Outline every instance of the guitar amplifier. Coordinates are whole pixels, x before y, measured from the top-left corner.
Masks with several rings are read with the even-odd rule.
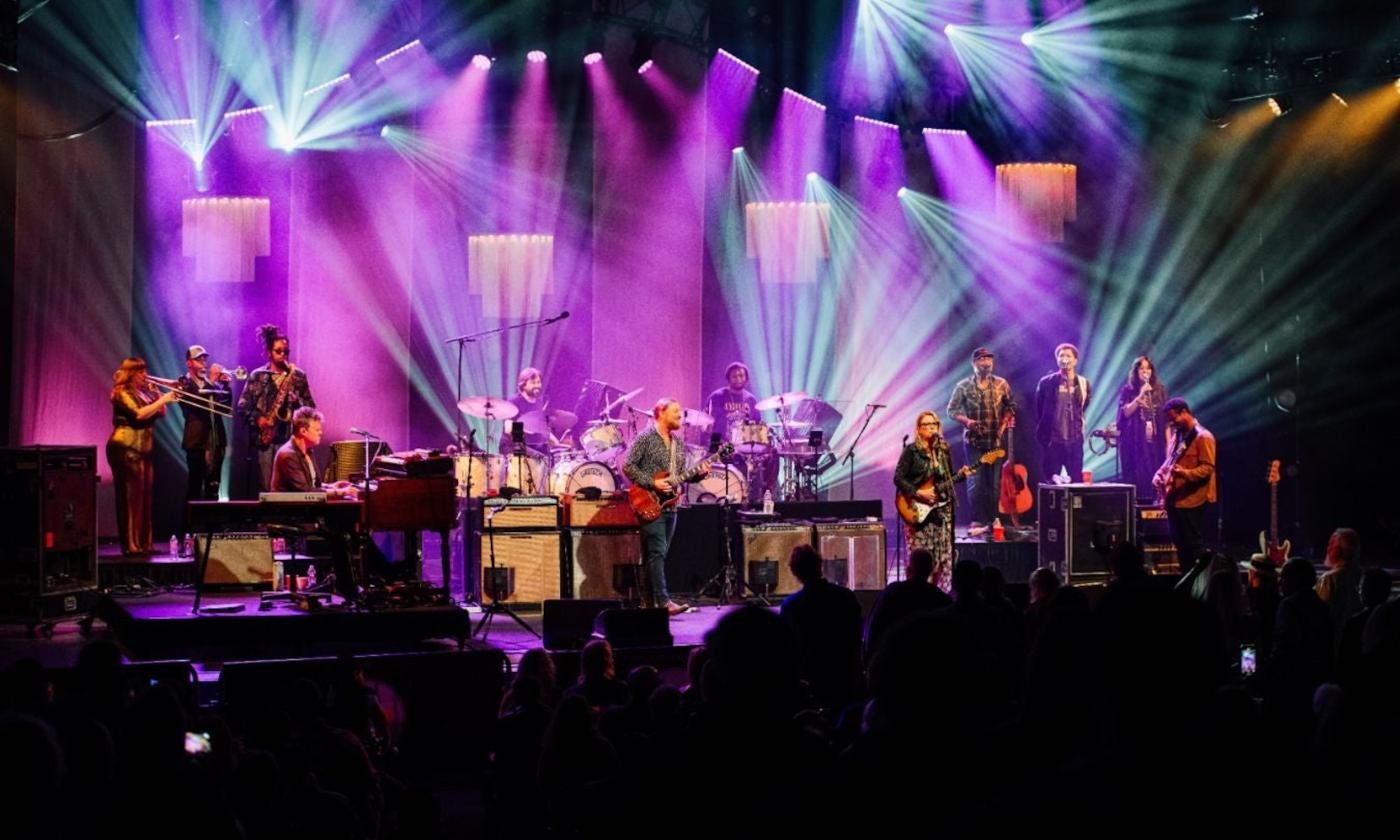
[[[640,566],[642,561],[640,532],[635,529],[629,531],[617,530],[609,531],[574,529],[569,532],[571,553],[571,576],[564,589],[574,598],[616,598],[634,600],[642,596],[644,582],[640,578]]]
[[[210,586],[249,587],[259,587],[270,588],[274,580],[273,567],[274,560],[271,538],[264,532],[243,533],[217,533],[212,536],[203,583]],[[204,550],[209,538],[208,534],[196,534],[195,539],[195,548],[198,557]]]
[[[497,586],[506,595],[499,600],[504,603],[518,603],[541,604],[548,599],[558,599],[561,594],[561,537],[558,532],[535,531],[531,532],[498,532],[494,534],[494,545],[496,576],[493,584],[491,557],[492,539],[485,534],[479,538],[483,602],[490,599]]]
[[[1063,485],[1041,484],[1038,489],[1039,524],[1039,564],[1053,569],[1067,583],[1102,581],[1108,578],[1107,554],[1119,542],[1136,540],[1135,486],[1130,484],[1100,483],[1086,484],[1072,483]]]
[[[556,529],[560,527],[561,510],[559,499],[553,496],[517,496],[510,499],[495,497],[483,500],[481,512],[474,514],[477,527],[483,529],[490,527],[497,531],[513,529]],[[489,526],[483,521],[482,516],[491,517]]]
[[[788,559],[793,547],[804,544],[815,544],[813,526],[809,523],[782,523],[784,524],[741,525],[742,555],[742,568],[748,584],[763,595],[786,595],[800,590],[801,584],[788,569]],[[772,576],[771,587],[765,578],[768,574]],[[776,563],[776,570],[769,564]]]
[[[817,537],[816,546],[825,564],[831,564],[834,573],[824,575],[829,579],[852,590],[883,590],[886,583],[886,545],[887,533],[883,523],[858,521],[828,524],[819,523],[814,526]]]
[[[623,528],[636,529],[641,526],[625,494],[607,494],[595,501],[576,497],[565,497],[565,520],[568,527],[589,529],[610,528]]]

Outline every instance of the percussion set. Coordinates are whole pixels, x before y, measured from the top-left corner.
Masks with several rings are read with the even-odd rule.
[[[577,412],[549,408],[521,413],[514,402],[494,396],[471,396],[458,401],[458,408],[466,415],[487,421],[488,427],[498,420],[514,432],[512,452],[505,454],[478,450],[454,456],[459,496],[488,497],[507,487],[529,494],[571,496],[584,492],[610,493],[626,488],[622,468],[633,439],[651,425],[652,414],[629,405],[644,389],[624,390],[590,379],[581,395]],[[778,423],[744,422],[719,431],[712,416],[698,409],[684,409],[681,433],[687,447],[687,463],[700,459],[721,439],[727,439],[741,457],[733,463],[712,465],[709,474],[687,486],[686,497],[690,504],[739,503],[760,498],[769,490],[777,500],[816,500],[816,478],[825,468],[829,437],[841,415],[822,401],[799,391],[778,394],[756,403],[757,411],[778,411]],[[579,424],[582,413],[595,418]]]

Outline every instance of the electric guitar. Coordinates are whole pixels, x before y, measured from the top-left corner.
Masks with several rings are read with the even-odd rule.
[[[697,477],[700,473],[700,467],[729,457],[734,451],[732,444],[725,443],[717,451],[698,462],[689,470],[682,474],[679,479],[671,482],[673,488],[671,492],[663,492],[634,484],[628,490],[628,501],[639,520],[650,523],[660,517],[665,508],[674,506],[679,501],[679,486]],[[657,480],[670,479],[670,472],[661,471],[654,474],[653,478]]]
[[[1270,527],[1267,532],[1261,531],[1259,535],[1260,554],[1255,557],[1266,557],[1276,566],[1280,566],[1288,560],[1291,547],[1290,541],[1279,542],[1278,534],[1277,490],[1280,479],[1279,460],[1275,459],[1271,461],[1266,481],[1270,486]]]
[[[897,494],[895,500],[896,508],[902,520],[911,527],[921,527],[933,512],[948,506],[951,497],[937,498],[932,476],[918,488],[919,492],[927,491],[934,494],[935,500],[932,504],[926,503],[914,496],[909,496],[902,493]],[[979,457],[978,464],[991,464],[1007,454],[1004,449],[995,449],[987,452]],[[963,467],[955,473],[954,480],[960,477],[964,478],[976,471],[978,465],[970,464]]]

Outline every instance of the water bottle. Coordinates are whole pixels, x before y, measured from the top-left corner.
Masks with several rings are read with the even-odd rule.
[[[774,502],[771,490],[765,490],[763,497],[763,506],[762,510],[765,515],[771,515],[774,511]]]
[[[317,578],[315,565],[313,564],[308,566],[307,575],[307,589],[313,589],[317,584]]]
[[[172,558],[180,555],[180,541],[176,535],[172,534],[170,537],[168,546],[169,554]]]

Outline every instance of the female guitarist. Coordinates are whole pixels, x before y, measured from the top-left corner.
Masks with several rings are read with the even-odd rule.
[[[270,490],[274,458],[281,445],[291,438],[291,416],[300,407],[315,407],[306,373],[289,362],[289,340],[275,325],[265,324],[257,328],[257,334],[267,353],[268,362],[251,373],[238,401],[238,415],[249,428],[250,436],[249,459],[257,458],[260,476],[260,490]]]
[[[894,482],[898,491],[896,506],[904,521],[908,549],[926,548],[933,553],[935,564],[933,582],[945,591],[950,590],[954,539],[954,502],[953,483],[966,479],[972,468],[968,466],[956,472],[952,471],[948,445],[941,436],[941,423],[935,411],[927,410],[917,415],[915,441],[905,446],[894,472]]]

